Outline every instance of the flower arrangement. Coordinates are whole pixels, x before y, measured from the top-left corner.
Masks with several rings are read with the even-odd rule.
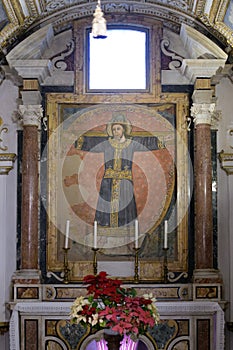
[[[97,330],[107,328],[120,334],[130,336],[134,338],[141,334],[145,334],[149,327],[152,327],[157,324],[159,320],[159,316],[157,308],[155,304],[155,298],[151,295],[137,296],[135,288],[123,288],[120,280],[109,278],[106,272],[102,271],[97,275],[88,275],[82,280],[87,286],[87,295],[78,297],[71,306],[71,318],[72,322],[85,326],[89,325],[92,329]]]

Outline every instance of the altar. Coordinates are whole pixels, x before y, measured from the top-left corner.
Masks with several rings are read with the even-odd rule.
[[[145,345],[148,350],[161,349],[173,350],[177,349],[182,350],[193,350],[197,349],[220,350],[224,350],[224,312],[217,302],[170,301],[164,302],[159,301],[157,304],[161,320],[152,333],[145,336],[138,337]],[[69,319],[70,307],[72,303],[70,301],[40,302],[25,302],[18,302],[14,307],[10,325],[10,337],[11,341],[10,350],[31,349],[30,344],[34,343],[35,349],[46,350],[52,349],[57,350],[61,350],[76,349],[85,350],[92,341],[100,338],[101,334],[84,334],[79,330],[70,324]]]

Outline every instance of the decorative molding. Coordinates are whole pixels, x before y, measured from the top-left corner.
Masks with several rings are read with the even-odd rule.
[[[225,59],[183,59],[181,68],[179,68],[179,71],[193,84],[198,77],[203,77],[210,78],[214,76],[219,69],[224,67],[225,63]]]
[[[220,163],[221,168],[228,174],[226,175],[233,175],[233,153],[225,153],[223,149],[218,155],[218,156]]]
[[[67,45],[66,43],[66,48],[67,48],[65,52],[63,52],[56,56],[52,59],[53,69],[56,70],[61,71],[59,70],[65,71],[67,68],[67,63],[65,62],[65,58],[72,54],[74,52],[75,46],[74,40],[70,40],[70,41]]]
[[[167,39],[163,39],[161,42],[161,50],[165,56],[171,57],[171,61],[172,60],[169,64],[169,68],[170,70],[174,70],[181,67],[183,59],[183,57],[177,55],[173,52],[172,51],[168,51],[167,48],[169,47],[170,43],[171,42]]]
[[[5,0],[4,2],[4,6],[8,17],[11,22],[15,23],[19,23],[19,24],[23,22],[24,18],[24,17],[21,5],[20,6],[20,2],[8,0]]]
[[[61,282],[64,280],[64,273],[63,270],[60,274],[61,277],[58,276],[58,275],[51,271],[48,271],[46,275],[48,278],[54,277],[55,279]]]
[[[0,116],[0,150],[5,151],[9,148],[3,144],[3,140],[1,136],[1,135],[3,132],[6,133],[8,132],[8,129],[5,125],[4,127],[3,120]]]
[[[198,301],[203,301],[210,300],[218,302],[221,302],[222,298],[222,284],[215,283],[217,284],[211,283],[213,284],[207,283],[201,283],[199,284],[194,284],[193,287],[193,300]]]
[[[10,62],[10,66],[16,70],[20,77],[24,79],[38,79],[39,83],[42,83],[47,77],[51,75],[51,61],[47,59],[30,59],[24,60],[21,59],[17,60],[13,60]]]
[[[168,281],[173,283],[178,281],[179,279],[183,278],[187,279],[188,277],[188,273],[186,272],[181,272],[177,277],[175,273],[170,271],[169,273],[168,271]]]
[[[13,164],[16,158],[16,154],[12,153],[0,153],[0,175],[8,175],[11,169],[12,170],[13,168]]]
[[[231,124],[228,130],[229,137],[232,137],[233,135],[233,128]],[[233,146],[230,142],[229,146],[232,150],[233,148]]]
[[[125,286],[131,288],[135,288],[140,295],[153,293],[158,301],[169,301],[173,300],[180,301],[187,301],[192,299],[192,285],[187,283],[179,285],[177,284],[165,284],[151,285],[139,283],[140,284],[126,284]],[[43,301],[58,301],[62,302],[75,299],[78,295],[79,296],[83,295],[83,285],[76,284],[68,285],[62,284],[58,284],[54,285],[50,283],[51,284],[42,284],[42,297]]]
[[[13,164],[16,158],[16,154],[12,153],[0,153],[0,175],[8,175],[8,174],[13,167]],[[4,145],[3,142],[1,135],[3,132],[6,133],[8,132],[8,128],[3,124],[3,120],[0,116],[0,151],[4,151],[8,150],[8,146]]]
[[[226,25],[225,23],[221,22],[216,22],[213,26],[214,29],[224,36],[227,42],[231,47],[232,49],[233,45],[233,30]]]
[[[215,23],[220,21],[224,21],[224,18],[226,14],[227,9],[229,4],[228,0],[220,0],[216,1],[212,1],[212,4],[209,12],[209,16],[210,22]]]

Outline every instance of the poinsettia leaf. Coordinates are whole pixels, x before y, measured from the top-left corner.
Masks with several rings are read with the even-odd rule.
[[[152,294],[146,294],[141,297],[137,296],[136,289],[132,288],[123,288],[121,285],[121,280],[109,278],[107,273],[105,271],[101,271],[98,275],[88,275],[83,278],[84,283],[87,284],[87,297],[80,296],[76,299],[71,307],[71,314],[72,322],[88,325],[94,330],[98,330],[104,327],[116,330],[120,333],[135,337],[139,334],[143,334],[147,331],[148,327],[154,327],[154,325],[158,323],[159,315],[155,303],[155,299]]]

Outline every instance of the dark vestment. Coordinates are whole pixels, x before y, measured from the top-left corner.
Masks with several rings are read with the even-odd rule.
[[[137,211],[134,194],[132,174],[132,168],[134,152],[143,152],[159,149],[157,137],[152,136],[146,137],[133,137],[121,143],[116,140],[107,137],[85,136],[81,136],[82,141],[79,140],[78,144],[78,148],[82,150],[97,153],[104,153],[104,159],[105,169],[103,178],[101,184],[97,206],[96,210],[95,219],[99,225],[106,227],[118,227],[134,223],[134,221],[137,216]]]

